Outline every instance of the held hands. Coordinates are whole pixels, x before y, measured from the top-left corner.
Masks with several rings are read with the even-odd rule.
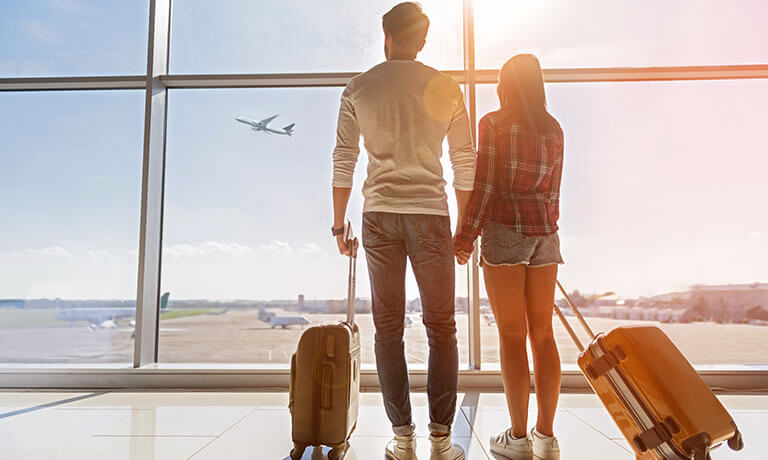
[[[458,246],[456,237],[454,237],[454,253],[456,260],[459,265],[463,265],[467,263],[472,255],[472,252]]]

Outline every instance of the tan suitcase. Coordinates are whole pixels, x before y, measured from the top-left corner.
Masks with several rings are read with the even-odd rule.
[[[355,282],[357,249],[356,242],[349,229],[345,234],[348,241],[352,243],[353,249],[349,264],[347,319],[342,322],[310,327],[301,336],[296,353],[292,356],[289,407],[292,419],[292,437],[294,446],[290,457],[295,460],[301,458],[306,448],[312,446],[330,446],[329,460],[341,459],[348,447],[348,441],[356,425],[358,414],[360,386],[360,334],[354,319]]]
[[[559,282],[557,283],[573,312],[593,341],[585,349],[556,304],[554,309],[581,352],[578,364],[594,390],[640,459],[685,460],[709,460],[712,448],[726,441],[734,451],[743,448],[742,437],[730,415],[680,351],[661,329],[653,326],[619,326],[606,333],[594,334]]]

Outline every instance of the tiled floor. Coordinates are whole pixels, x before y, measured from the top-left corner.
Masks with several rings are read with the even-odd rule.
[[[283,460],[291,450],[290,422],[286,393],[223,393],[201,392],[151,393],[62,393],[40,392],[0,393],[0,460],[62,459],[137,460],[169,459],[216,459]],[[556,431],[560,438],[563,460],[606,459],[634,459],[633,455],[610,418],[593,395],[563,395],[556,421]],[[502,394],[469,393],[459,395],[460,406],[457,411],[453,437],[467,450],[467,459],[490,459],[488,437],[504,428],[508,421]],[[731,452],[724,446],[713,451],[713,459],[762,460],[768,458],[768,396],[723,396],[722,400],[730,410],[745,436],[746,448],[740,452]],[[390,438],[390,429],[382,407],[380,394],[362,394],[358,428],[352,439],[347,460],[383,459],[383,448]],[[428,413],[425,394],[414,394],[412,399],[419,438],[417,442],[420,458],[429,458],[426,428]],[[303,459],[323,459],[322,453],[308,450]],[[529,421],[535,420],[535,400],[532,401]]]

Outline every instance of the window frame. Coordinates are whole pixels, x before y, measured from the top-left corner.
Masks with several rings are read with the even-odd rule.
[[[0,369],[0,388],[22,387],[31,388],[115,388],[136,387],[173,388],[288,387],[288,369],[257,366],[250,368],[209,365],[199,366],[158,363],[158,333],[164,196],[166,127],[168,93],[169,89],[221,88],[342,87],[358,73],[314,73],[174,75],[168,73],[169,64],[171,17],[171,0],[150,0],[146,74],[96,77],[58,77],[0,78],[0,91],[109,90],[143,89],[146,93],[145,104],[139,245],[138,284],[136,299],[137,314],[133,369],[49,367],[18,365]],[[768,63],[753,65],[725,65],[673,67],[551,68],[543,69],[545,82],[625,82],[703,80],[768,79]],[[469,296],[469,368],[459,372],[461,389],[502,389],[499,370],[482,370],[480,326],[480,295],[477,245],[467,279]],[[464,86],[474,137],[477,120],[476,85],[497,82],[498,69],[475,69],[474,0],[461,0],[463,4],[463,28],[464,70],[446,72]],[[767,391],[768,366],[731,365],[725,366],[698,366],[697,370],[712,387],[732,391]],[[563,389],[580,392],[590,391],[586,381],[575,366],[564,365]],[[363,372],[364,387],[371,389],[379,388],[374,369]],[[419,388],[424,386],[426,376],[424,370],[414,369],[411,373],[412,384]]]

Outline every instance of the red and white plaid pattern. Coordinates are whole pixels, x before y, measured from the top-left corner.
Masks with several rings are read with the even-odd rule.
[[[526,133],[516,120],[503,118],[499,112],[492,112],[482,118],[479,124],[477,162],[473,193],[460,229],[456,236],[456,246],[470,251],[473,243],[488,220],[503,224],[518,232],[528,235],[539,236],[550,234],[558,230],[560,184],[563,164],[563,132],[558,124],[546,134]]]

